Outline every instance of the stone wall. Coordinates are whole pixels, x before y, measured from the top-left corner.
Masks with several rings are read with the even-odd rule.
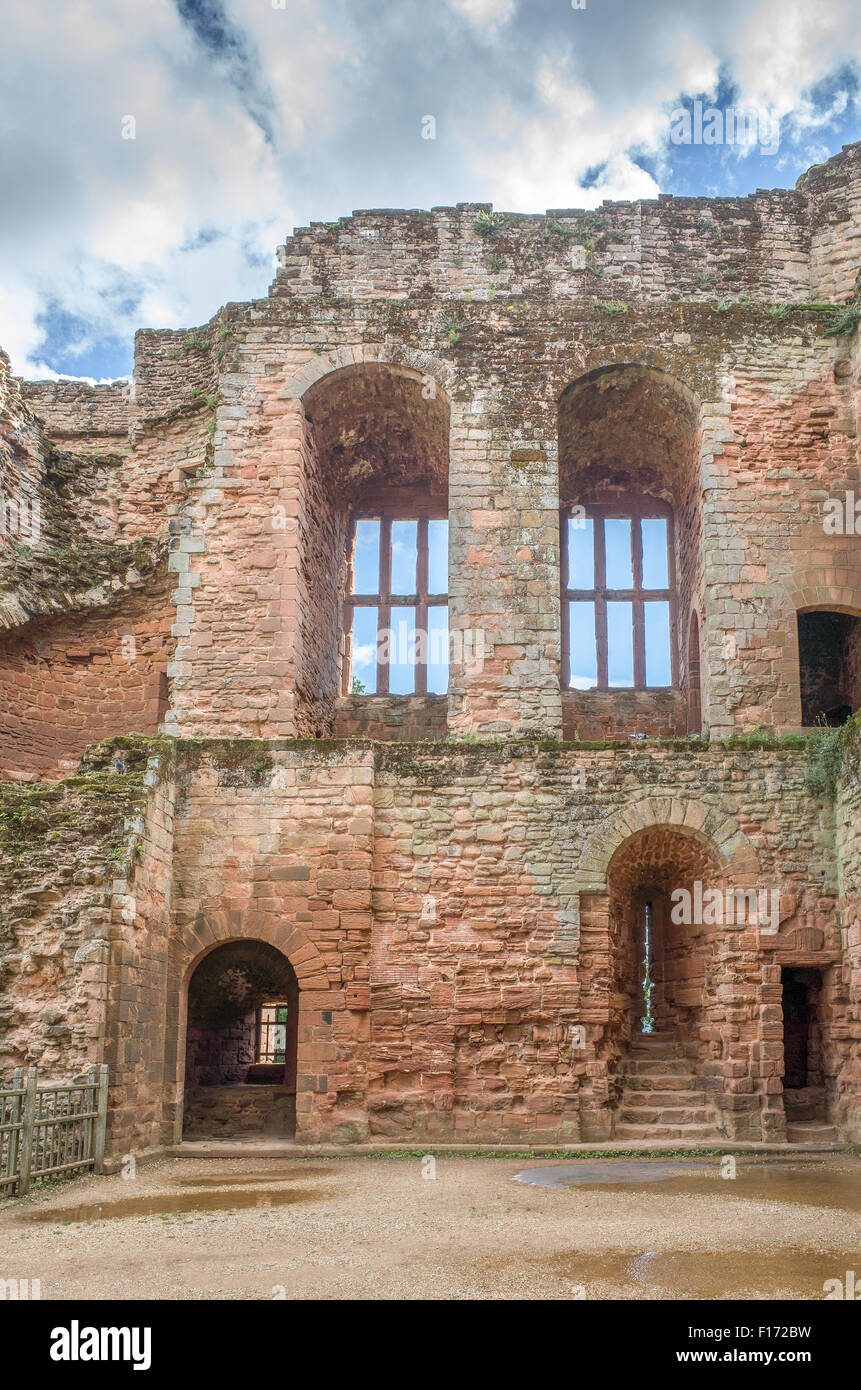
[[[821,1075],[828,1115],[844,1134],[858,1134],[860,806],[854,765],[846,765],[837,804],[812,789],[802,723],[797,614],[816,609],[861,616],[861,550],[855,530],[825,527],[825,503],[860,491],[861,352],[855,318],[861,248],[861,146],[850,147],[790,189],[739,199],[670,199],[535,216],[497,216],[483,206],[362,214],[293,234],[268,299],[224,308],[200,330],[141,332],[129,387],[16,382],[0,357],[0,488],[40,499],[40,534],[1,537],[0,776],[40,783],[2,786],[4,1066],[35,1060],[58,1077],[104,1057],[111,1069],[111,1143],[117,1151],[151,1149],[182,1136],[188,981],[198,962],[225,941],[262,940],[285,955],[300,984],[296,1132],[299,1140],[603,1140],[614,1134],[630,1038],[637,894],[708,869],[720,886],[778,894],[780,931],[753,924],[665,937],[674,1023],[727,1139],[784,1136],[781,967],[821,972]],[[562,690],[560,507],[632,491],[669,503],[674,515],[677,604],[674,688],[618,692]],[[356,509],[391,505],[448,505],[451,662],[448,696],[362,697],[345,694],[347,538]],[[699,624],[704,735],[687,738],[692,618]],[[50,786],[95,737],[78,774]],[[859,652],[844,657],[855,690]]]
[[[171,615],[165,579],[145,586],[109,608],[23,626],[0,643],[0,722],[5,736],[0,751],[0,776],[9,780],[36,780],[74,771],[88,743],[119,731],[154,735],[168,703],[166,676]]]
[[[859,727],[856,719],[845,736],[845,771],[837,806],[837,841],[840,871],[840,895],[839,908],[844,956],[841,971],[850,999],[850,1007],[845,1022],[842,1051],[843,1065],[836,1082],[837,1106],[848,1140],[861,1143],[861,762],[859,758]]]
[[[129,849],[131,826],[146,804],[142,767],[115,774],[106,749],[100,767],[55,786],[0,785],[0,895],[3,904],[0,928],[0,978],[2,982],[2,1029],[0,1033],[0,1070],[5,1077],[15,1066],[38,1065],[44,1080],[68,1080],[90,1063],[105,1061],[114,887]]]
[[[64,1075],[104,1056],[112,1070],[111,1142],[119,1149],[144,1149],[180,1136],[183,1110],[186,988],[196,964],[222,941],[265,941],[281,950],[300,981],[296,1137],[307,1140],[432,1139],[560,1143],[613,1137],[628,1027],[614,1005],[628,969],[609,874],[623,850],[648,879],[637,836],[659,832],[672,850],[678,882],[684,881],[685,847],[710,857],[720,885],[778,892],[781,924],[773,936],[745,924],[707,932],[697,975],[684,952],[669,974],[684,1018],[685,1048],[717,1107],[728,1139],[781,1138],[783,1133],[780,966],[816,967],[823,974],[822,1052],[829,1116],[843,1127],[853,1125],[857,1062],[857,921],[857,809],[854,791],[845,789],[840,812],[843,954],[831,809],[809,792],[806,750],[791,743],[710,746],[686,740],[600,746],[462,745],[240,741],[168,743],[116,739],[91,750],[81,779],[5,794],[14,819],[21,797],[66,808],[69,853],[50,866],[31,848],[18,850],[13,901],[37,907],[13,912],[4,996],[14,1009],[8,1063],[37,1060]],[[89,874],[72,855],[94,797],[99,808]],[[79,1045],[49,1032],[78,1016]],[[96,914],[99,958],[80,926]],[[31,1021],[36,1008],[46,1019],[43,1040]],[[119,754],[135,772],[109,773]],[[98,889],[69,886],[81,875]]]

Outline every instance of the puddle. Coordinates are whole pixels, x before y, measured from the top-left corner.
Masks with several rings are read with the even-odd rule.
[[[720,1163],[683,1162],[614,1162],[563,1164],[524,1170],[514,1176],[516,1181],[536,1186],[556,1188],[588,1188],[595,1191],[609,1191],[621,1185],[634,1185],[641,1191],[653,1183],[661,1195],[702,1195],[806,1205],[842,1210],[851,1213],[861,1212],[861,1172],[832,1171],[828,1166],[805,1166],[783,1163],[737,1164],[736,1178],[722,1178]]]
[[[614,1185],[618,1183],[637,1183],[666,1180],[680,1176],[687,1170],[705,1168],[705,1165],[690,1162],[674,1163],[619,1162],[615,1163],[582,1163],[529,1169],[515,1175],[514,1180],[536,1186],[551,1187],[589,1185]]]
[[[291,1168],[264,1172],[238,1173],[234,1176],[204,1176],[193,1178],[179,1178],[174,1180],[177,1186],[200,1189],[272,1184],[309,1177],[315,1177],[335,1175],[343,1170],[333,1166],[310,1165],[306,1166],[295,1165]]]
[[[546,1264],[555,1276],[570,1282],[573,1290],[582,1285],[591,1296],[606,1297],[613,1292],[624,1297],[695,1299],[776,1298],[824,1299],[826,1279],[845,1279],[847,1255],[802,1251],[787,1248],[775,1252],[741,1251],[676,1251],[628,1253],[572,1252],[551,1257]]]
[[[36,1208],[26,1213],[24,1220],[59,1225],[125,1218],[257,1208],[271,1208],[320,1200],[332,1195],[328,1190],[286,1188],[269,1192],[240,1188],[232,1191],[202,1190],[137,1197],[99,1203],[94,1202],[66,1208]]]

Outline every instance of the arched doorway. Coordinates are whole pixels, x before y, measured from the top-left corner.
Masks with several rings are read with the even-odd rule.
[[[218,947],[202,959],[189,980],[185,1064],[185,1100],[182,1135],[186,1138],[235,1138],[261,1134],[291,1138],[295,1132],[298,1019],[298,981],[289,960],[273,946],[260,940],[233,940]]]
[[[663,825],[636,832],[619,846],[608,865],[609,908],[612,980],[608,1063],[615,1114],[615,1136],[619,1139],[668,1138],[705,1139],[717,1136],[714,1107],[703,1078],[704,1047],[715,980],[713,965],[716,937],[721,927],[712,908],[713,896],[722,876],[717,856],[701,836]]]
[[[720,873],[713,852],[695,835],[665,827],[654,827],[634,834],[617,849],[608,868],[611,923],[615,957],[615,979],[619,1009],[620,1042],[629,1042],[643,1033],[671,1033],[683,1045],[693,1041],[696,1021],[703,1006],[708,985],[707,968],[717,924],[704,904]]]

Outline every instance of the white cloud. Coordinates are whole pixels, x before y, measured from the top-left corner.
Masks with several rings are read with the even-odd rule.
[[[53,308],[76,329],[73,362],[110,337],[128,342],[137,326],[183,326],[207,320],[223,302],[266,294],[275,246],[295,221],[330,220],[356,207],[440,204],[467,199],[523,211],[656,196],[665,159],[668,111],[687,93],[716,92],[721,76],[739,85],[739,104],[777,109],[794,141],[792,157],[782,145],[774,175],[793,181],[800,152],[821,155],[828,135],[847,126],[845,93],[812,97],[811,85],[861,58],[856,0],[725,0],[720,8],[707,0],[590,7],[584,12],[508,0],[386,1],[290,0],[282,11],[264,0],[219,0],[209,0],[210,10],[237,41],[218,52],[205,32],[193,35],[169,0],[119,7],[109,0],[74,0],[74,4],[6,7],[0,55],[0,265],[0,338],[19,372],[42,376],[40,317]],[[438,140],[421,141],[420,120],[427,110],[438,115]],[[724,171],[716,159],[703,184],[719,187]],[[136,140],[120,138],[126,115],[136,118]],[[640,169],[636,154],[651,154],[656,175]]]
[[[477,28],[493,32],[499,29],[509,21],[515,9],[516,0],[450,0],[453,9]]]

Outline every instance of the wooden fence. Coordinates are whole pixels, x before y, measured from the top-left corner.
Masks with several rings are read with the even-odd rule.
[[[39,1086],[37,1068],[16,1069],[11,1087],[0,1087],[0,1198],[25,1195],[35,1179],[92,1170],[100,1173],[103,1168],[108,1090],[108,1067],[92,1065],[85,1076],[67,1084]]]

